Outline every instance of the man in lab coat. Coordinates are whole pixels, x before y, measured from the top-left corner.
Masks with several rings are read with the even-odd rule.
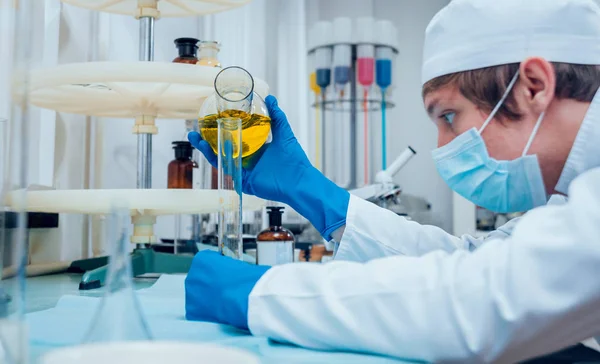
[[[250,329],[251,333],[311,348],[359,351],[427,361],[482,362],[514,362],[554,352],[600,333],[600,100],[600,10],[593,0],[454,0],[434,17],[427,29],[422,73],[424,105],[438,129],[438,148],[432,154],[439,172],[451,188],[476,204],[500,212],[531,210],[521,219],[481,240],[453,236],[435,227],[416,224],[347,193],[329,181],[310,165],[273,97],[266,99],[272,118],[273,139],[254,168],[244,171],[243,192],[287,203],[311,221],[324,237],[337,242],[335,261],[327,264],[294,264],[272,267],[254,266],[209,253],[198,253],[186,280],[186,314],[189,319],[215,321]],[[198,134],[190,134],[190,140],[213,164],[217,158]],[[569,197],[563,205],[545,205],[552,193]]]

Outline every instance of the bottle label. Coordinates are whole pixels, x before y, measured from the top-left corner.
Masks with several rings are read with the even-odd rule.
[[[260,242],[257,242],[257,264],[262,265],[270,265],[270,266],[290,263],[294,262],[294,241]]]

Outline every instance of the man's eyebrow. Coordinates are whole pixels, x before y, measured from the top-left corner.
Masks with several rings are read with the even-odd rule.
[[[440,101],[438,97],[431,102],[427,108],[427,112],[430,117],[433,115],[434,111]]]

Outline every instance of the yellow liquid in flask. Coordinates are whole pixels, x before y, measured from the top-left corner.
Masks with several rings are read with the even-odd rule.
[[[202,138],[208,142],[216,155],[218,151],[218,126],[217,119],[237,119],[241,119],[242,133],[242,158],[250,156],[257,152],[266,142],[271,129],[271,120],[268,116],[257,114],[249,114],[243,111],[237,110],[226,110],[218,114],[213,114],[199,119],[199,128]],[[231,140],[233,145],[233,157],[237,157],[240,149],[236,142],[239,140],[238,132],[232,124],[228,129],[228,122],[225,120],[223,124],[225,138]]]

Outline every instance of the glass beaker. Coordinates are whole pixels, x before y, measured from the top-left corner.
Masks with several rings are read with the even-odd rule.
[[[211,146],[215,154],[218,149],[218,119],[241,119],[242,136],[241,153],[243,166],[247,168],[258,159],[253,156],[259,156],[263,153],[257,153],[271,141],[271,122],[266,105],[261,96],[254,92],[254,80],[249,72],[240,67],[234,66],[226,68],[219,72],[215,79],[214,86],[216,92],[205,100],[200,111],[198,122],[201,135]]]
[[[219,253],[239,260],[243,259],[242,222],[242,157],[242,120],[238,118],[229,117],[217,119],[218,143],[217,147],[218,165],[218,185],[219,201],[218,224],[218,239]]]

